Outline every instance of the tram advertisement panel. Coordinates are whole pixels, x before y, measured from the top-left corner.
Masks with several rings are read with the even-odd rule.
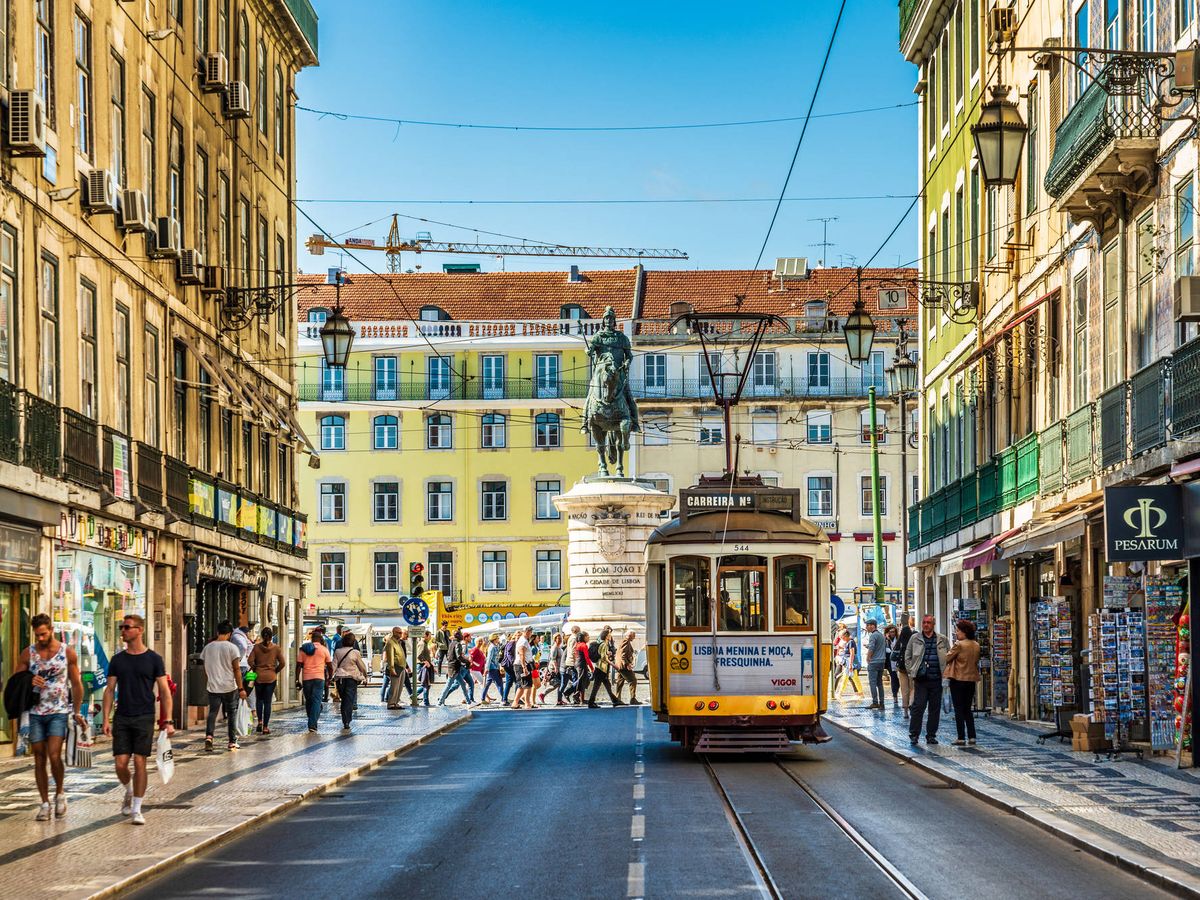
[[[714,694],[713,671],[715,665],[722,695],[812,695],[814,691],[814,638],[809,636],[764,635],[755,636],[718,636],[715,641],[711,636],[666,637],[666,662],[671,696],[708,696]]]

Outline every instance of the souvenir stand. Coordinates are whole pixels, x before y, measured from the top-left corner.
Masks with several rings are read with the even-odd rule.
[[[1179,627],[1187,627],[1183,621],[1178,627],[1174,621],[1185,602],[1183,585],[1175,578],[1150,578],[1146,579],[1146,661],[1148,692],[1148,710],[1151,748],[1156,751],[1169,751],[1175,748],[1177,740],[1177,717],[1181,717],[1183,696],[1186,685],[1186,667],[1180,665],[1178,658]]]
[[[982,697],[978,691],[973,701],[974,711],[990,716],[993,704],[989,702],[990,672],[992,660],[991,636],[986,608],[977,597],[956,598],[956,618],[972,622],[976,628],[976,640],[980,646],[980,655],[979,664],[981,675],[981,683]]]
[[[1090,616],[1088,621],[1091,713],[1093,721],[1103,723],[1105,738],[1112,742],[1112,750],[1106,751],[1110,759],[1121,752],[1134,752],[1141,758],[1143,750],[1131,744],[1133,739],[1144,739],[1147,735],[1147,680],[1145,646],[1145,617],[1143,609],[1133,606],[1135,599],[1141,600],[1141,577],[1109,576],[1104,579],[1104,608]]]

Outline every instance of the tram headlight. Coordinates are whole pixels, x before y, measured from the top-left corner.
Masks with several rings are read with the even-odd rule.
[[[714,711],[718,709],[719,705],[718,701],[714,700],[709,702],[708,706],[709,710],[713,710]]]
[[[697,711],[701,711],[704,709],[705,705],[704,701],[698,700],[695,704],[695,708]]]
[[[790,702],[791,701],[784,700],[780,701],[780,706],[785,710],[789,710],[791,705]]]
[[[767,700],[766,705],[769,710],[775,710],[777,706],[776,702],[773,700]]]

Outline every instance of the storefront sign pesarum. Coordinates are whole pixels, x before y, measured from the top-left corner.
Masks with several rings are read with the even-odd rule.
[[[1109,562],[1175,560],[1184,558],[1184,528],[1183,505],[1180,487],[1172,484],[1105,488],[1105,520],[1106,556]]]

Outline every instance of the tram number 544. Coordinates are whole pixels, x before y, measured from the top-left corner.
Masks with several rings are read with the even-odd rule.
[[[690,640],[685,638],[674,638],[670,640],[668,666],[670,671],[684,673],[689,672],[691,667],[691,653]]]
[[[745,544],[734,544],[734,552],[749,552],[749,545]]]

